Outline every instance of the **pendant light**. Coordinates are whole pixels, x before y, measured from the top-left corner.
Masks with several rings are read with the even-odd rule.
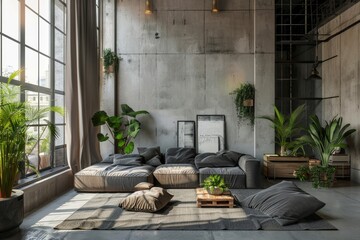
[[[152,14],[152,5],[151,0],[146,0],[145,3],[145,14],[147,15]]]
[[[212,0],[212,11],[211,9],[212,13],[218,13],[219,12],[218,5],[218,0]]]

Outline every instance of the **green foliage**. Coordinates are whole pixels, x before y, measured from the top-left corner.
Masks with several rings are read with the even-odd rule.
[[[115,52],[114,52],[109,48],[105,49],[104,48],[103,55],[103,63],[105,71],[106,72],[107,72],[109,71],[109,67],[114,64],[115,71],[117,71],[118,67],[118,64],[120,59],[116,54]]]
[[[294,176],[298,178],[300,181],[304,181],[309,180],[310,174],[310,170],[308,166],[305,166],[304,165],[300,166],[294,173]]]
[[[141,129],[141,124],[139,120],[137,120],[137,116],[144,114],[149,114],[146,110],[135,111],[130,107],[126,104],[121,104],[122,113],[118,116],[110,116],[104,111],[100,111],[95,113],[92,118],[92,122],[93,126],[100,126],[105,125],[111,134],[112,135],[112,141],[108,134],[98,133],[97,137],[99,142],[110,141],[114,146],[116,143],[117,148],[121,154],[129,154],[133,152],[134,148],[134,140],[137,136]]]
[[[342,125],[343,120],[342,117],[335,117],[329,122],[326,121],[324,127],[322,126],[318,117],[315,115],[310,118],[311,122],[307,130],[307,134],[299,138],[298,141],[304,145],[308,145],[318,154],[321,161],[321,166],[328,166],[330,156],[334,151],[337,147],[343,148],[347,147],[346,141],[345,143],[346,138],[356,131],[355,129],[351,129],[347,130],[351,124]]]
[[[14,182],[21,165],[30,165],[27,157],[26,146],[27,142],[32,140],[27,131],[31,124],[38,124],[39,119],[45,118],[50,111],[62,113],[61,109],[57,107],[47,107],[43,108],[33,107],[26,102],[22,102],[18,101],[21,89],[10,84],[13,79],[21,73],[20,70],[11,74],[8,79],[7,83],[1,83],[0,88],[0,198],[10,198]],[[48,121],[42,122],[40,123],[48,127],[49,131],[52,136],[56,137],[58,133],[56,127]],[[34,144],[39,144],[36,140]]]
[[[205,179],[202,185],[207,190],[211,192],[213,192],[215,188],[216,187],[222,190],[223,191],[227,191],[228,189],[228,188],[223,177],[219,175],[211,175]]]
[[[312,184],[314,188],[318,188],[322,187],[327,188],[332,186],[334,180],[334,176],[336,171],[336,168],[331,166],[315,166],[310,169],[310,178],[312,182]]]
[[[301,181],[305,181],[309,180],[312,182],[312,186],[315,188],[327,188],[332,186],[334,180],[334,176],[336,171],[336,168],[332,166],[324,166],[318,165],[320,166],[314,166],[310,168],[307,166],[300,166],[294,173],[295,176]]]
[[[297,142],[291,140],[293,136],[300,133],[302,129],[300,125],[300,118],[303,113],[305,109],[305,105],[301,105],[294,110],[290,115],[285,115],[280,112],[276,106],[274,106],[275,115],[274,117],[266,116],[262,116],[258,118],[266,119],[271,122],[271,127],[275,129],[275,133],[276,143],[283,147],[285,151],[288,149],[294,152],[298,150],[300,145],[296,144]]]
[[[245,120],[249,120],[252,126],[254,123],[254,106],[244,106],[244,101],[250,99],[254,100],[255,98],[255,89],[253,85],[249,83],[244,83],[240,85],[241,86],[229,94],[231,95],[235,95],[234,101],[236,108],[237,116],[239,120],[240,121]]]

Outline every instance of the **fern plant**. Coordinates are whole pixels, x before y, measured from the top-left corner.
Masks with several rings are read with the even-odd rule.
[[[221,190],[221,193],[228,190],[228,187],[223,177],[219,175],[211,175],[205,179],[202,185],[203,185],[204,189],[208,190],[210,193],[214,193],[215,189],[217,188]]]

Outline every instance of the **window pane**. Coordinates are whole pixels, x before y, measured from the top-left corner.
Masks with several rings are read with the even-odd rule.
[[[19,5],[18,1],[14,0],[3,0],[2,3],[2,15],[1,13],[2,19],[2,32],[13,38],[17,40],[19,40]]]
[[[3,76],[7,76],[11,73],[19,69],[19,44],[5,37],[2,37],[2,74]]]
[[[26,8],[25,23],[25,40],[26,38],[25,44],[37,50],[38,48],[38,16],[33,12],[30,9]]]
[[[50,24],[49,24],[45,21],[41,19],[40,20],[40,51],[45,54],[49,56],[50,54]]]
[[[62,107],[64,110],[64,95],[56,94],[55,95],[55,106]],[[55,122],[56,124],[60,124],[65,122],[64,120],[64,116],[61,115],[57,113],[55,113]]]
[[[39,104],[40,108],[49,107],[50,105],[50,95],[41,93],[39,93]],[[47,123],[43,120],[47,120],[50,121],[50,112],[49,112],[44,116],[42,116],[44,117],[40,119],[40,124],[44,124]]]
[[[25,101],[27,101],[31,107],[36,109],[38,108],[39,94],[38,92],[29,91],[25,91]],[[36,122],[32,122],[31,124],[38,124],[37,120]],[[29,115],[28,117],[30,117]]]
[[[60,30],[64,32],[64,24],[65,12],[64,5],[58,0],[56,0],[55,3],[55,26],[60,29]]]
[[[25,4],[37,13],[38,13],[38,0],[26,0]]]
[[[51,147],[50,143],[51,141],[51,137],[48,128],[41,126],[40,128],[40,132],[39,151],[39,155],[40,161],[39,166],[39,170],[47,168],[51,166],[50,158],[51,154]]]
[[[65,66],[63,64],[56,62],[55,63],[55,89],[57,90],[64,91],[64,80]]]
[[[60,125],[57,125],[58,130],[59,134],[58,138],[55,139],[55,146],[60,146],[65,144],[65,140],[64,142],[65,137],[63,136],[65,136],[64,131],[64,126]]]
[[[46,57],[42,55],[40,55],[40,66],[39,71],[40,69],[39,75],[40,79],[39,80],[39,86],[46,87],[50,87],[50,78],[51,74],[50,69],[50,58]]]
[[[38,78],[39,80],[38,73],[38,53],[26,47],[25,54],[25,82],[30,83],[36,85],[38,85]]]
[[[96,26],[99,27],[99,9],[97,6],[96,11]]]
[[[39,5],[40,11],[40,15],[47,20],[50,21],[50,2],[52,1],[48,0],[41,0]]]
[[[30,165],[37,169],[39,169],[39,164],[38,145],[37,143],[39,138],[39,127],[37,126],[32,126],[27,128],[27,135],[28,137],[26,143],[26,149],[25,149],[29,162]],[[27,166],[26,171],[27,174],[35,172],[30,168],[28,167]]]
[[[64,34],[57,30],[55,30],[55,59],[60,60],[58,61],[64,62],[64,53],[65,39]]]
[[[56,167],[61,166],[65,166],[67,165],[66,156],[66,146],[61,146],[63,147],[57,147],[55,148],[54,159],[55,157],[54,166]],[[64,136],[63,134],[62,136]],[[61,145],[63,145],[62,143]]]

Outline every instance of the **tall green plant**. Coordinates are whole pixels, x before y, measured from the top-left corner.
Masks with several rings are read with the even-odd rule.
[[[114,141],[114,142],[109,138],[108,134],[98,133],[97,137],[100,142],[108,141],[117,146],[118,149],[121,154],[128,154],[133,152],[134,148],[134,140],[140,131],[141,129],[141,124],[139,120],[137,120],[137,116],[143,114],[149,114],[146,110],[135,111],[130,107],[126,104],[121,104],[122,113],[118,116],[110,116],[104,111],[98,111],[93,115],[92,120],[93,126],[100,126],[105,125],[110,132]]]
[[[234,101],[236,109],[237,115],[239,121],[245,120],[249,120],[252,125],[254,124],[254,106],[249,106],[244,104],[244,101],[247,100],[251,99],[253,102],[255,98],[255,89],[253,85],[253,84],[248,83],[244,83],[240,85],[241,86],[229,94],[231,95],[235,95]]]
[[[25,148],[29,136],[27,131],[31,124],[38,124],[38,121],[46,117],[49,111],[54,111],[62,114],[62,109],[57,107],[50,107],[40,108],[31,106],[28,102],[20,102],[18,99],[20,95],[20,88],[9,84],[13,79],[20,74],[20,70],[11,74],[8,79],[7,83],[1,83],[0,88],[0,198],[7,198],[11,197],[11,193],[15,179],[18,173],[20,166],[29,164]],[[55,125],[48,121],[44,120],[44,124],[48,127],[51,135],[55,137],[58,135]]]
[[[300,118],[303,113],[305,109],[305,105],[301,105],[295,109],[291,114],[285,115],[280,112],[276,106],[274,106],[275,115],[274,117],[266,116],[262,116],[258,118],[266,119],[271,122],[271,127],[275,129],[275,133],[276,143],[280,145],[281,149],[280,155],[282,156],[286,155],[287,150],[292,148],[293,143],[291,138],[295,135],[299,133],[302,129],[300,125]]]
[[[336,148],[345,148],[347,145],[345,141],[347,137],[356,131],[355,129],[348,129],[351,124],[346,124],[343,126],[343,117],[335,117],[329,122],[326,121],[324,127],[322,126],[318,117],[315,115],[310,118],[310,122],[311,121],[307,130],[307,135],[302,136],[298,140],[302,143],[309,146],[319,155],[321,162],[322,166],[328,166],[329,162],[329,158]]]

